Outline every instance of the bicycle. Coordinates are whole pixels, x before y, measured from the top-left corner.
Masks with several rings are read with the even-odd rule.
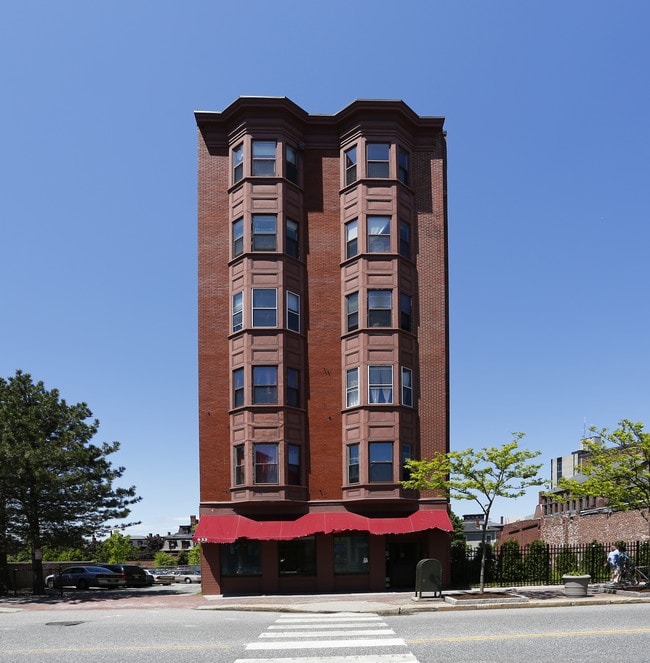
[[[620,586],[637,586],[641,584],[647,587],[650,582],[649,578],[644,571],[647,571],[647,567],[636,567],[631,560],[626,554],[620,554],[618,562],[619,566],[617,576],[614,582]]]

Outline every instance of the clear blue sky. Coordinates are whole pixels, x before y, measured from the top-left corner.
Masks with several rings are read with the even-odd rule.
[[[447,117],[450,267],[451,445],[456,450],[510,442],[512,431],[525,431],[524,446],[541,450],[544,476],[550,475],[550,458],[575,450],[586,426],[614,426],[623,417],[648,422],[649,321],[648,286],[650,147],[650,4],[644,0],[613,2],[599,0],[501,1],[358,0],[247,2],[195,1],[23,2],[5,3],[0,14],[0,283],[0,375],[7,378],[21,368],[71,402],[86,401],[102,424],[96,442],[119,440],[123,446],[114,461],[127,467],[124,484],[135,484],[143,499],[131,515],[143,523],[130,533],[169,532],[198,512],[196,309],[196,110],[222,110],[241,95],[287,96],[310,113],[334,114],[357,98],[403,99],[417,114]],[[497,504],[493,515],[510,517],[531,514],[538,499],[536,489],[524,499]],[[453,507],[458,514],[476,511],[466,502]]]

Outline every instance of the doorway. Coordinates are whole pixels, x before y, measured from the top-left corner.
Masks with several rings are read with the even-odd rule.
[[[418,541],[407,541],[391,540],[386,542],[386,570],[387,586],[391,589],[415,589],[415,584],[416,567],[420,557],[420,545]]]

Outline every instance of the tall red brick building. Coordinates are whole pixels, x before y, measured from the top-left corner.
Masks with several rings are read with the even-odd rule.
[[[404,490],[399,482],[405,478],[404,461],[449,450],[446,148],[443,118],[418,116],[402,101],[356,101],[335,115],[310,115],[286,98],[241,97],[222,112],[195,112],[199,133],[199,326],[200,522],[194,538],[202,544],[204,594],[240,592],[328,592],[413,586],[416,562],[434,556],[447,566],[450,524],[446,498]]]

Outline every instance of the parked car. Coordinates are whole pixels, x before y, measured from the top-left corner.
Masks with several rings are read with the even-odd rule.
[[[116,573],[106,568],[98,566],[73,566],[65,569],[60,573],[56,573],[48,576],[45,581],[47,587],[75,587],[78,589],[86,589],[90,587],[126,587],[126,576],[122,573]]]
[[[154,584],[170,585],[175,582],[175,576],[170,572],[157,569],[147,570],[145,572],[151,576]]]
[[[142,587],[151,586],[153,583],[153,578],[147,574],[142,567],[135,565],[121,564],[99,563],[98,566],[108,569],[116,573],[122,573],[125,575],[127,587]]]
[[[201,571],[179,571],[174,573],[175,578],[175,582],[184,582],[188,584],[195,582],[196,584],[201,582]]]

